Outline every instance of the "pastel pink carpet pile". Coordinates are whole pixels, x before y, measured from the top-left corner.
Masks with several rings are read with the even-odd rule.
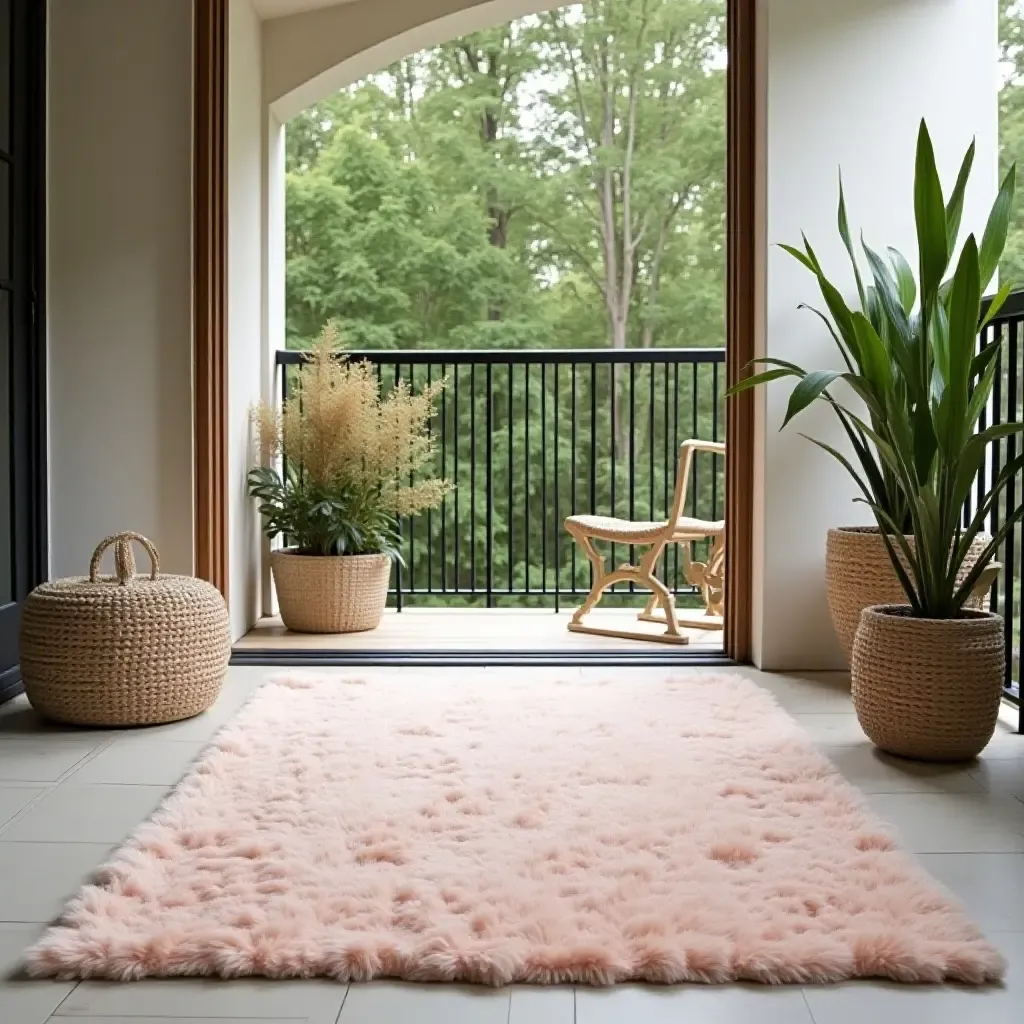
[[[373,681],[296,675],[265,686],[211,745],[162,808],[116,854],[26,958],[33,975],[127,979],[156,975],[395,977],[418,981],[525,982],[823,982],[858,977],[979,983],[1002,976],[1003,962],[954,901],[893,843],[888,832],[771,697],[743,678],[691,673],[659,682],[531,682],[525,669],[522,682]]]

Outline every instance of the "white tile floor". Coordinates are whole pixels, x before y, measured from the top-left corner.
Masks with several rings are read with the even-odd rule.
[[[930,871],[957,894],[1011,962],[1007,986],[982,990],[861,983],[824,987],[766,989],[753,986],[659,988],[627,985],[608,990],[516,987],[497,991],[461,986],[419,986],[391,983],[344,986],[327,981],[300,982],[179,980],[128,984],[35,982],[17,976],[19,957],[70,895],[116,844],[150,812],[220,725],[229,719],[267,673],[267,669],[233,669],[217,707],[195,720],[140,732],[60,730],[41,722],[22,699],[0,708],[0,1024],[35,1024],[64,1020],[108,1024],[137,1020],[152,1024],[285,1024],[730,1024],[755,1020],[760,1024],[898,1024],[999,1024],[1019,1020],[1024,1002],[1024,741],[1004,721],[982,760],[965,768],[912,765],[879,756],[859,731],[842,678],[834,676],[782,676],[748,672],[778,697],[882,816],[893,822]],[[486,673],[499,684],[504,674],[530,672],[541,686],[551,676],[600,673],[598,669],[497,669],[353,670],[366,677],[383,671]],[[637,685],[665,670],[634,669]]]

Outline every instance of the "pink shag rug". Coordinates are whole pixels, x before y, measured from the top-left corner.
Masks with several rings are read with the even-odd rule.
[[[192,975],[330,976],[345,981],[387,976],[419,981],[616,983],[621,981],[814,983],[861,977],[979,983],[1001,977],[1005,964],[950,896],[894,845],[887,830],[770,696],[748,681],[725,674],[689,674],[660,681],[531,683],[526,669],[521,682],[376,681],[295,675],[266,685],[218,736],[162,808],[120,849],[26,958],[31,974],[69,978]]]

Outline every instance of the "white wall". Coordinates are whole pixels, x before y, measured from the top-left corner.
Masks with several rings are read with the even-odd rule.
[[[191,367],[191,3],[173,0],[50,0],[49,40],[48,302],[50,395],[51,573],[60,576],[85,572],[95,543],[109,533],[130,528],[148,535],[158,545],[169,572],[193,571],[193,457]]]
[[[262,394],[265,361],[263,280],[264,184],[261,25],[249,0],[233,0],[229,7],[228,44],[228,356],[229,428],[228,456],[229,538],[229,602],[233,637],[240,637],[256,622],[261,612],[261,588],[259,524],[254,505],[246,493],[246,473],[254,461],[247,410]]]
[[[995,0],[860,0],[855,4],[823,3],[819,0],[762,0],[767,89],[764,162],[767,242],[797,242],[805,229],[828,271],[854,290],[836,229],[837,167],[841,164],[852,225],[863,227],[874,248],[895,244],[915,263],[912,191],[914,149],[918,120],[927,117],[947,190],[972,135],[977,137],[974,183],[966,202],[963,229],[981,231],[996,187],[997,159],[996,61],[997,17]],[[758,473],[763,519],[758,525],[755,607],[757,659],[766,668],[825,668],[843,665],[825,607],[823,566],[827,527],[869,521],[866,508],[851,503],[855,492],[841,469],[797,432],[820,433],[838,440],[838,429],[821,409],[778,433],[790,388],[778,383],[770,387],[759,408]],[[811,313],[796,310],[798,302],[816,300],[811,276],[776,247],[765,253],[766,303],[762,351],[815,368],[836,366],[838,355]]]

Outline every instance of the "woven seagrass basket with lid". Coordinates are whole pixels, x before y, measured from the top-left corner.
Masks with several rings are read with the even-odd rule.
[[[93,554],[88,576],[67,578],[42,584],[24,602],[20,631],[20,657],[22,677],[28,699],[40,713],[58,721],[76,725],[119,726],[157,724],[191,717],[212,706],[220,690],[230,657],[230,630],[226,604],[216,587],[193,577],[159,573],[159,553],[150,541],[137,533],[122,533],[104,540]],[[131,542],[139,542],[151,559],[149,575],[137,575]],[[114,576],[100,575],[100,564],[105,550],[114,546]]]

